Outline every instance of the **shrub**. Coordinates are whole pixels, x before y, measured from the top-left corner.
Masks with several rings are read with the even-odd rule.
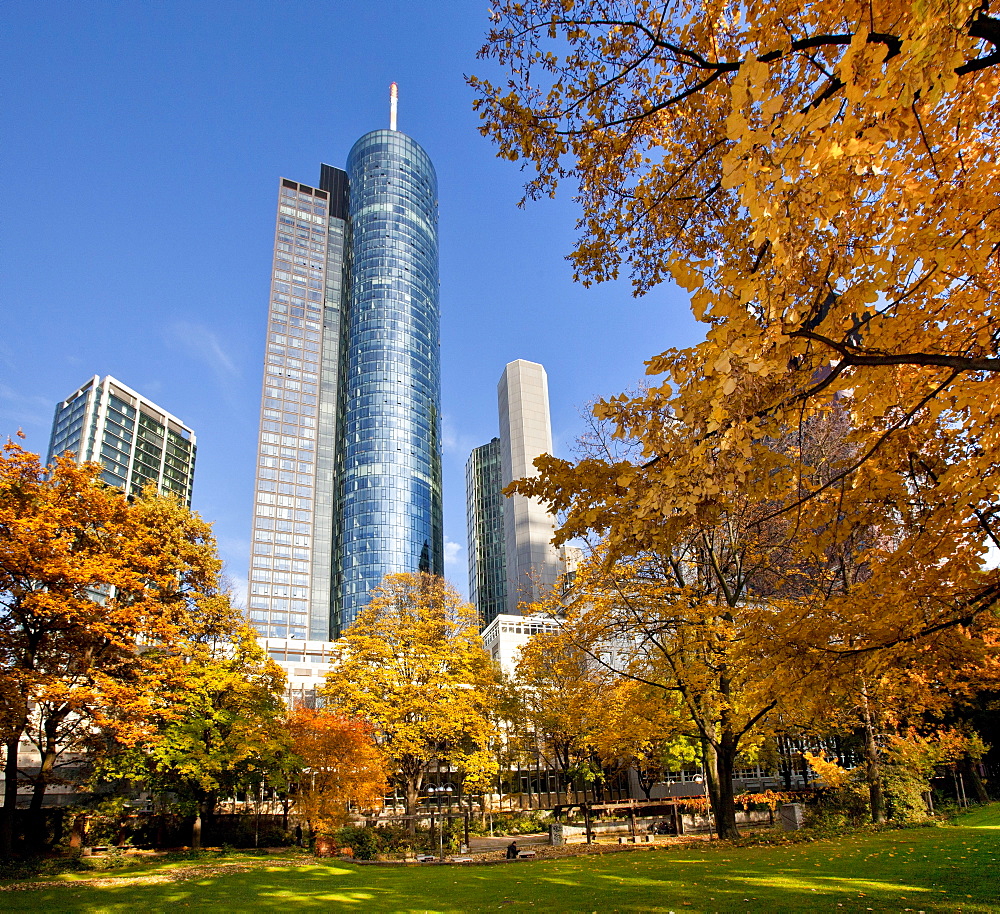
[[[925,799],[937,763],[941,754],[937,746],[917,735],[912,735],[905,737],[891,737],[886,754],[886,763],[883,767],[884,790],[889,818],[894,821],[911,822],[927,818],[929,814]]]
[[[492,828],[494,833],[513,835],[547,831],[553,820],[550,811],[527,811],[525,812],[497,813],[492,815]],[[490,830],[488,821],[485,826],[481,823],[470,823],[470,831],[481,833]]]
[[[342,846],[346,846],[352,848],[355,859],[366,860],[373,860],[375,856],[383,851],[383,845],[375,827],[346,826],[337,830],[334,834],[335,840]]]

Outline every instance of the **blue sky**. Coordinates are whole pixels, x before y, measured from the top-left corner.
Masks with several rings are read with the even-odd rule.
[[[496,385],[505,363],[518,357],[541,362],[548,371],[555,451],[563,457],[582,428],[580,412],[590,400],[633,386],[642,376],[644,358],[701,337],[682,292],[667,285],[636,301],[625,282],[588,289],[573,283],[568,262],[577,210],[569,195],[517,209],[525,176],[479,135],[465,74],[498,75],[491,64],[474,58],[488,26],[486,0],[316,0],[214,0],[154,2],[6,0],[0,34],[0,165],[3,174],[0,228],[0,438],[24,429],[30,450],[46,450],[54,405],[94,374],[115,376],[188,423],[199,437],[193,506],[214,526],[228,571],[242,592],[246,572],[271,249],[279,176],[316,184],[321,160],[342,167],[353,141],[370,129],[388,126],[388,83],[400,86],[399,128],[422,144],[436,165],[440,188],[440,214],[445,516],[449,579],[466,592],[464,465],[470,450],[497,434]]]

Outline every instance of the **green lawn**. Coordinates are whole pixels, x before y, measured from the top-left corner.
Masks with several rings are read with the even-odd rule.
[[[954,825],[886,832],[782,846],[739,848],[721,844],[544,861],[521,861],[500,866],[392,868],[321,863],[292,867],[262,861],[253,871],[205,876],[178,882],[125,884],[125,880],[165,873],[171,868],[163,863],[114,873],[100,886],[78,884],[97,874],[57,876],[58,886],[0,893],[0,910],[34,912],[163,912],[184,909],[196,911],[316,910],[382,912],[526,911],[735,912],[818,912],[895,911],[1000,912],[1000,806],[994,805],[963,816]]]

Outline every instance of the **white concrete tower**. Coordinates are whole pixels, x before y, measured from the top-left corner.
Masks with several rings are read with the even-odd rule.
[[[500,424],[501,477],[505,488],[511,481],[538,474],[532,463],[540,454],[553,452],[546,373],[542,365],[524,360],[517,360],[507,364],[498,386],[498,401]],[[519,603],[537,600],[556,584],[560,568],[559,557],[551,542],[554,532],[554,519],[540,502],[520,496],[506,498],[504,506],[504,532],[507,574],[506,612],[520,615]]]

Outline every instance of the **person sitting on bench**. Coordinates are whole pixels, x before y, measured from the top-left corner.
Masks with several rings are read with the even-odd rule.
[[[518,849],[516,843],[516,841],[512,841],[510,845],[507,847],[506,854],[506,859],[516,859],[518,854]]]

